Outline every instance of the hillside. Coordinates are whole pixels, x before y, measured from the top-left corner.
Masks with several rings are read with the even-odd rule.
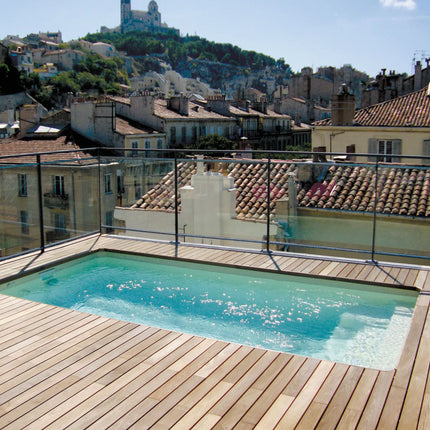
[[[211,42],[198,36],[190,36],[180,37],[175,34],[153,34],[146,32],[132,32],[127,34],[113,33],[103,33],[89,34],[84,38],[91,42],[101,42],[113,44],[117,50],[125,52],[135,60],[137,73],[142,74],[151,70],[162,71],[162,64],[166,64],[184,77],[198,78],[207,83],[214,88],[218,88],[226,92],[234,91],[238,87],[252,86],[263,91],[267,91],[267,82],[285,85],[291,75],[291,68],[282,58],[277,60],[269,56],[253,51],[247,51],[231,44],[225,44]]]

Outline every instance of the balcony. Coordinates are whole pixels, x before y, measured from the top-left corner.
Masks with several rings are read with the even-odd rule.
[[[50,209],[60,209],[65,210],[69,208],[69,196],[70,195],[66,194],[45,193],[44,196],[44,206]]]
[[[64,230],[59,230],[55,229],[46,232],[46,239],[47,243],[52,243],[54,242],[66,240],[70,238],[70,233]]]

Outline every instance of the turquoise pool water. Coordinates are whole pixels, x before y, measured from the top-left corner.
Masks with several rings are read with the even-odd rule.
[[[348,283],[236,269],[109,253],[98,253],[3,285],[1,293],[22,298],[109,317],[222,340],[291,353],[385,370],[395,368],[409,328],[417,294],[413,292]]]

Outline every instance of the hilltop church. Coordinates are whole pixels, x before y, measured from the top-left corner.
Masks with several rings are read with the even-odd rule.
[[[172,31],[176,33],[179,37],[180,33],[179,30],[167,26],[167,24],[161,22],[161,15],[158,9],[158,4],[154,1],[150,1],[148,7],[148,11],[136,11],[131,9],[131,0],[121,0],[121,20],[120,29],[123,34],[132,31],[149,31],[153,33],[161,32],[162,33],[166,33]]]

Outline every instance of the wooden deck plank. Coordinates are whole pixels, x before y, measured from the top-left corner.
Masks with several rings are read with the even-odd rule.
[[[426,270],[420,270],[415,282],[415,287],[421,290],[424,289],[426,282],[427,278],[430,277],[430,271]]]
[[[379,374],[379,371],[372,369],[364,369],[360,379],[355,389],[350,398],[341,418],[338,423],[338,428],[347,429],[355,429],[357,426],[374,386]]]
[[[339,278],[344,278],[348,279],[349,275],[354,269],[356,266],[355,264],[349,263],[347,264],[345,264],[345,266],[342,270],[338,275]]]
[[[386,277],[383,282],[387,284],[397,285],[398,284],[397,279],[397,277],[400,271],[400,268],[396,267],[392,267],[388,272],[388,273]]]
[[[419,271],[415,269],[411,269],[404,283],[407,286],[413,286],[418,275]]]
[[[97,406],[92,407],[90,411],[84,414],[76,421],[71,424],[66,424],[69,429],[92,428],[106,428],[134,408],[134,405],[142,406],[142,404],[149,395],[161,385],[167,382],[176,373],[170,368],[169,363],[174,363],[175,357],[180,359],[196,346],[202,343],[203,339],[195,337],[191,337],[187,338],[183,336],[177,338],[171,346],[171,353],[165,354],[169,351],[164,347],[163,358],[140,375],[130,381],[119,390],[116,382],[113,392],[109,385],[105,386],[101,391],[97,393],[99,402],[95,403],[93,397],[90,401]],[[145,414],[146,408],[139,408],[140,414]],[[150,399],[150,405],[156,405],[155,399]],[[145,363],[150,364],[150,360],[146,360]],[[63,416],[59,422],[63,423]],[[129,370],[134,373],[134,368]]]
[[[234,373],[230,372],[226,374],[218,384],[203,396],[201,396],[197,403],[195,403],[181,419],[176,422],[172,429],[186,428],[190,428],[193,426],[207,413],[233,388],[234,384],[233,380],[236,379],[237,372],[241,375],[248,375],[250,370],[257,364],[264,355],[264,351],[260,350],[253,350],[236,365],[234,369]]]
[[[115,352],[110,352],[98,358],[94,362],[93,366],[97,363],[99,367],[86,375],[81,375],[79,379],[73,374],[58,381],[49,389],[45,390],[44,394],[49,400],[32,410],[30,414],[21,418],[21,423],[26,425],[32,423],[36,418],[43,419],[48,424],[59,416],[55,414],[55,407],[62,405],[72,397],[78,395],[84,400],[85,396],[91,394],[90,389],[95,388],[100,389],[96,382],[108,374],[114,373],[118,375],[118,369],[131,361],[121,352],[134,349],[138,355],[156,341],[168,334],[161,331],[150,328],[143,333],[130,340],[126,340]],[[143,359],[138,360],[132,360],[135,364],[139,364]],[[36,420],[35,427],[38,425]]]
[[[341,382],[337,381],[339,385],[335,391],[330,391],[325,399],[321,401],[319,393],[317,396],[316,401],[328,405],[324,412],[324,415],[318,423],[318,429],[327,429],[332,428],[339,422],[352,394],[356,388],[364,369],[356,367],[349,367]],[[325,389],[323,385],[322,390]]]
[[[357,429],[367,430],[376,428],[390,388],[395,371],[385,371],[380,373],[376,381],[367,403],[361,416]]]
[[[330,263],[330,261],[328,260],[324,261],[319,261],[319,263],[310,273],[310,275],[319,275],[321,271],[325,269]]]
[[[405,397],[407,392],[421,339],[423,329],[428,313],[428,306],[421,306],[417,305],[414,312],[414,316],[412,320],[410,330],[404,346],[388,397],[381,416],[380,423],[381,428],[392,428],[393,425],[397,425],[403,406]]]
[[[197,386],[178,402],[152,427],[155,429],[163,429],[176,423],[180,420],[202,399],[216,386],[222,382],[223,378],[235,368],[243,360],[251,353],[252,348],[241,346],[230,354],[220,354],[203,367],[195,376],[201,378],[201,382]]]
[[[364,264],[355,264],[355,265],[352,271],[348,274],[347,279],[354,281],[356,281],[361,272],[365,269],[366,265]]]
[[[217,422],[216,427],[221,428],[229,427],[231,428],[239,424],[244,416],[256,402],[260,399],[264,393],[283,369],[291,358],[285,354],[279,354],[252,385],[243,396],[233,403],[233,406],[230,405],[230,409],[223,415],[219,422]]]
[[[325,361],[319,363],[317,367],[310,377],[296,396],[290,406],[277,425],[276,428],[280,429],[285,428],[292,428],[296,426],[309,406],[313,401],[315,394],[324,382],[332,370],[335,363]]]
[[[174,363],[169,369],[177,372],[173,377],[163,384],[141,402],[136,405],[115,422],[115,427],[128,428],[133,425],[142,425],[142,427],[149,427],[154,424],[170,410],[178,401],[182,399],[200,383],[204,379],[195,377],[194,374],[203,366],[226,348],[226,344],[222,342],[216,342],[205,340],[188,354],[181,360],[182,364]],[[88,428],[105,428],[105,424],[110,424],[114,421],[108,422],[111,411]],[[202,351],[200,355],[198,353]]]
[[[72,355],[57,355],[52,361],[41,379],[32,382],[32,386],[8,402],[7,408],[1,408],[2,412],[7,412],[2,417],[2,422],[10,421],[12,426],[24,423],[28,424],[33,423],[39,414],[49,417],[46,413],[46,409],[50,410],[55,404],[54,398],[58,393],[58,387],[63,385],[64,380],[71,385],[77,382],[79,378],[77,372],[84,367],[86,372],[91,372],[93,369],[92,364],[98,360],[106,360],[104,352],[114,338],[112,330],[115,327],[110,327],[111,334],[106,335],[106,329],[100,332],[94,340],[95,350],[90,347],[86,347],[88,340],[80,342],[83,349],[76,349]],[[116,339],[120,339],[120,342],[125,342],[127,337],[122,336],[123,331],[116,330]],[[28,405],[33,405],[40,402],[40,406],[28,413]],[[96,346],[100,346],[101,358]],[[130,333],[130,327],[126,327],[128,333]]]
[[[86,424],[91,424],[104,411],[110,409],[111,405],[109,401],[112,395],[116,392],[116,398],[121,400],[121,396],[127,396],[138,388],[140,382],[144,383],[152,379],[163,367],[164,359],[173,361],[182,352],[181,348],[190,336],[181,335],[174,333],[169,333],[157,341],[144,350],[145,360],[142,361],[142,356],[138,358],[139,363],[133,366],[125,362],[126,370],[113,375],[115,383],[108,383],[105,381],[112,381],[110,374],[97,380],[95,384],[89,385],[90,391],[85,392],[84,390],[71,397],[50,411],[49,417],[44,416],[39,419],[38,426],[55,429],[60,428],[85,428]],[[157,365],[152,366],[146,361],[151,358],[152,352],[156,354],[163,350],[167,353]],[[174,354],[169,354],[176,345],[178,347]],[[97,390],[91,391],[94,385]],[[51,423],[49,426],[47,422],[48,418]],[[55,417],[55,421],[51,418]]]
[[[422,404],[420,416],[418,424],[418,429],[420,430],[424,430],[430,428],[430,368],[428,372],[427,371],[427,376],[426,387]]]
[[[416,428],[418,425],[422,402],[424,397],[430,363],[430,320],[428,317],[426,321],[417,353],[416,358],[401,414],[398,426],[399,429]]]
[[[305,357],[293,356],[285,365],[266,390],[251,407],[242,418],[241,422],[250,426],[253,428],[266,414],[271,415],[268,411],[271,409],[278,410],[277,405],[273,406],[280,398],[285,398],[288,396],[283,396],[282,393],[286,386],[294,377],[305,361]]]
[[[276,399],[275,401],[261,418],[255,429],[275,428],[290,406],[294,401],[303,388],[308,382],[319,365],[321,361],[310,359],[306,359],[294,375],[287,384],[280,395]]]

